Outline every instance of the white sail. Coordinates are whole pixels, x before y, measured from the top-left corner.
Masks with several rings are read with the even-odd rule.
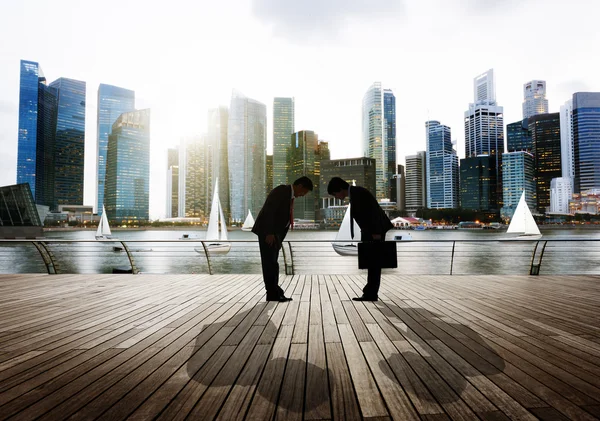
[[[215,241],[219,240],[219,212],[220,204],[218,194],[218,177],[215,182],[215,186],[209,219],[209,222],[206,235],[206,240],[211,241]]]
[[[339,230],[336,236],[336,241],[360,241],[361,236],[361,232],[360,228],[356,222],[357,221],[353,221],[354,225],[354,240],[351,236],[350,223],[350,206],[349,204]]]
[[[103,209],[101,219],[97,229],[96,236],[96,238],[100,238],[102,237],[106,238],[111,236],[112,235],[107,216],[106,211],[104,206],[103,204]]]
[[[525,193],[523,192],[506,233],[518,233],[524,235],[541,235],[538,227],[525,200]]]
[[[250,231],[253,227],[254,223],[255,222],[250,210],[248,210],[248,214],[242,226],[242,230],[246,231]]]
[[[228,239],[227,228],[223,211],[223,209],[219,200],[218,207],[219,207],[220,225],[221,230],[220,233],[220,239],[221,241],[225,241]]]

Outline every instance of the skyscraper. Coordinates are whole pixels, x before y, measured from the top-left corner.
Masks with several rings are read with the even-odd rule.
[[[353,184],[366,188],[374,195],[375,191],[376,181],[375,160],[367,157],[359,157],[357,158],[351,158],[332,160],[323,158],[320,164],[320,172],[319,191],[324,193],[321,196],[321,208],[324,209],[333,206],[337,206],[342,205],[340,201],[326,194],[329,181],[334,177],[340,177],[352,185]],[[323,157],[327,157],[327,152],[321,147]]]
[[[536,208],[536,191],[535,176],[534,157],[530,152],[524,151],[507,152],[503,156],[503,169],[502,173],[503,181],[503,206],[501,210],[501,216],[504,220],[512,218],[517,206],[523,191],[525,191],[526,201],[531,210]]]
[[[210,202],[212,197],[211,180],[212,163],[210,149],[206,135],[198,135],[182,138],[180,149],[179,206],[179,213],[181,217],[207,219],[210,211]]]
[[[271,154],[272,155],[267,154],[266,157],[266,186],[265,190],[267,196],[273,189],[273,155]]]
[[[496,160],[494,156],[486,155],[481,155],[474,157],[468,157],[460,160],[460,204],[461,208],[479,211],[486,211],[490,210],[490,203],[494,201],[498,194],[496,190],[498,184],[496,178],[498,173],[496,167]]]
[[[97,140],[96,147],[97,169],[96,200],[96,209],[98,214],[102,215],[102,206],[104,202],[104,192],[108,143],[108,137],[111,132],[112,126],[119,116],[124,113],[135,110],[135,95],[134,91],[110,85],[100,84],[98,89],[97,108]]]
[[[426,158],[427,208],[432,209],[457,208],[459,199],[459,188],[458,157],[452,145],[450,127],[443,125],[438,121],[427,121],[425,125],[426,127],[426,141],[427,151]]]
[[[218,176],[219,182],[219,198],[224,214],[225,220],[229,222],[230,214],[229,172],[228,159],[228,122],[229,114],[227,106],[220,106],[208,110],[208,127],[209,163],[211,168],[208,174],[209,178],[210,192],[208,199],[209,203],[208,210],[212,204],[212,198],[216,179]]]
[[[533,152],[533,145],[531,135],[528,124],[528,118],[513,123],[507,124],[507,152],[522,151]]]
[[[54,199],[56,205],[68,204],[83,205],[84,169],[85,127],[86,91],[86,82],[65,78],[60,78],[49,85],[57,90],[57,115],[56,132],[54,141],[55,151]]]
[[[376,200],[388,199],[391,197],[391,182],[396,169],[396,123],[395,98],[391,90],[382,90],[381,82],[375,82],[367,91],[363,98],[362,115],[363,149],[365,156],[375,159],[376,163]]]
[[[524,97],[524,101],[522,106],[523,110],[523,118],[525,119],[538,114],[548,114],[548,101],[546,98],[546,82],[541,80],[533,80],[523,85]]]
[[[593,189],[600,189],[600,92],[580,92],[573,94],[573,134],[574,156],[574,193],[583,193]]]
[[[37,137],[38,93],[38,86],[45,81],[41,68],[37,62],[21,60],[20,65],[19,115],[18,138],[17,173],[17,184],[25,183],[29,183],[33,197],[36,198],[36,159]]]
[[[167,185],[166,206],[166,218],[179,217],[178,207],[179,197],[178,193],[179,179],[179,148],[168,148],[167,163],[167,180],[166,187]]]
[[[483,210],[497,209],[502,200],[502,189],[500,176],[502,153],[504,153],[504,140],[503,107],[497,105],[496,101],[493,70],[490,70],[474,78],[474,96],[475,102],[469,105],[469,110],[464,112],[465,124],[465,157],[468,158],[489,155],[495,162],[491,165],[496,172],[495,177],[497,185],[493,190],[497,193],[489,197],[489,204],[478,204],[486,206]]]
[[[288,184],[294,180],[288,180],[289,162],[288,163],[289,156],[290,138],[291,134],[295,132],[295,102],[294,98],[280,97],[275,97],[273,104],[273,176],[272,185],[275,187],[284,184]]]
[[[314,187],[312,192],[306,196],[298,198],[294,201],[294,217],[300,219],[317,220],[318,216],[320,189],[320,172],[322,159],[320,144],[317,134],[312,131],[304,130],[291,135],[291,140],[289,156],[290,168],[288,178],[290,183],[303,176],[309,177],[313,183]],[[327,147],[323,147],[323,150],[326,155],[325,159],[329,159],[329,151]]]
[[[550,188],[552,179],[560,177],[562,172],[561,165],[561,148],[560,125],[560,117],[559,113],[553,113],[549,114],[539,114],[529,118],[529,130],[531,133],[533,144],[533,153],[535,161],[535,172],[536,188],[537,208],[539,212],[544,212],[549,211],[550,205]]]
[[[104,203],[109,220],[122,224],[135,224],[136,222],[149,220],[149,181],[150,153],[150,109],[144,109],[124,113],[119,116],[112,126],[108,142]]]
[[[29,183],[35,202],[47,206],[56,211],[61,204],[83,204],[84,148],[85,144],[85,109],[86,87],[85,82],[64,78],[59,78],[48,86],[38,63],[22,60],[21,64],[17,177],[19,183]]]
[[[574,177],[574,155],[573,148],[574,150],[573,139],[573,102],[571,98],[560,107],[560,122],[561,144],[562,170],[562,177],[573,179]]]
[[[266,129],[267,125],[266,112],[266,106],[260,102],[247,98],[235,89],[232,94],[229,112],[228,129],[228,155],[230,190],[230,200],[231,220],[237,223],[243,222],[249,209],[254,216],[258,214],[265,200],[266,170]]]
[[[426,208],[427,204],[427,190],[426,175],[427,171],[426,158],[426,151],[419,151],[416,155],[406,156],[406,180],[405,185],[406,189],[405,194],[405,203],[407,212],[414,214],[419,208]]]

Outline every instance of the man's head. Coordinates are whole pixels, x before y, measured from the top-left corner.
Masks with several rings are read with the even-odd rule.
[[[300,197],[305,196],[308,192],[313,190],[313,184],[309,177],[303,176],[296,180],[293,184],[294,197]]]
[[[330,181],[328,185],[328,194],[342,201],[348,194],[349,183],[342,179],[338,177],[333,177]]]

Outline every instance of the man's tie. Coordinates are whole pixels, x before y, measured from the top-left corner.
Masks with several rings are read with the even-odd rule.
[[[290,226],[293,231],[294,221],[294,198],[291,199],[290,214]]]
[[[354,221],[352,213],[352,208],[349,203],[350,213],[350,227],[351,239],[355,238],[354,237]]]

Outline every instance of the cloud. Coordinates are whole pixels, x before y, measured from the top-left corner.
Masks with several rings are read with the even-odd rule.
[[[346,29],[352,21],[367,22],[385,19],[392,19],[403,15],[404,7],[404,0],[305,0],[301,1],[291,0],[253,0],[252,7],[253,14],[261,23],[271,26],[274,35],[299,43],[319,41],[326,39],[336,39],[342,31]]]

